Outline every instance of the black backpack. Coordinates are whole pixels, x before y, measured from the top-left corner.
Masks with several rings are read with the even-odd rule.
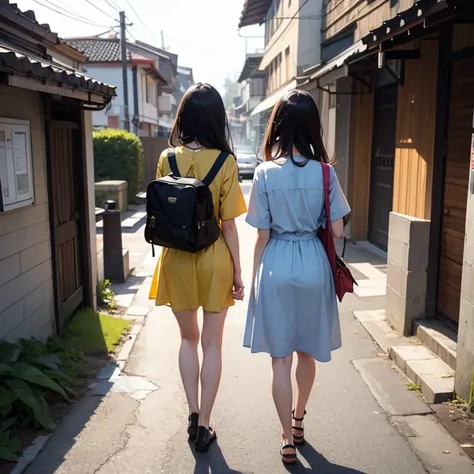
[[[168,160],[171,171],[169,175],[153,181],[148,185],[146,198],[147,216],[145,231],[145,240],[152,245],[152,251],[154,257],[154,245],[195,253],[211,245],[219,238],[220,228],[215,214],[212,196],[209,186],[219,172],[229,155],[226,151],[220,154],[203,181],[192,177],[181,177],[176,159],[175,151],[171,149],[168,152]]]

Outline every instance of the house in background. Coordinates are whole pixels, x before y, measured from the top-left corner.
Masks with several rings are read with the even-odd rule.
[[[0,339],[14,340],[21,337],[44,339],[60,330],[77,308],[96,305],[97,267],[94,202],[94,167],[92,137],[92,110],[100,110],[107,106],[115,95],[115,88],[85,76],[77,71],[85,57],[64,43],[48,27],[37,23],[33,12],[23,12],[6,0],[0,3],[0,29],[3,33],[0,43]]]
[[[177,106],[182,96],[177,82],[178,74],[178,55],[141,41],[137,41],[129,45],[132,50],[140,54],[157,60],[158,68],[168,84],[160,87],[159,100],[159,136],[166,137],[169,135],[176,115]]]
[[[253,111],[261,102],[265,96],[265,72],[258,69],[263,57],[263,54],[247,54],[244,66],[239,77],[238,82],[240,85],[240,105],[234,108],[234,115],[239,118],[242,124],[240,139],[240,145],[250,145],[256,150],[260,149],[261,142],[261,138],[264,132],[265,123],[261,123],[262,114],[251,115]]]
[[[192,68],[187,67],[178,65],[177,89],[177,94],[176,98],[179,105],[179,102],[184,94],[191,86],[195,84]]]
[[[289,91],[295,88],[299,83],[299,77],[303,76],[303,72],[311,66],[320,62],[321,53],[320,48],[319,34],[321,21],[322,0],[314,0],[309,2],[305,0],[245,0],[239,23],[239,28],[265,23],[265,50],[259,69],[265,72],[266,81],[265,90],[265,99],[252,111],[251,116],[263,115],[259,122],[266,124],[275,103]],[[309,90],[317,101],[318,90],[314,88]]]
[[[159,122],[159,100],[160,88],[169,84],[159,70],[156,58],[151,58],[137,52],[133,44],[127,42],[128,86],[128,99],[130,123],[130,128],[136,135],[145,137],[158,135]],[[72,47],[83,53],[88,58],[85,66],[87,73],[105,82],[117,84],[117,95],[107,109],[93,113],[93,128],[125,128],[124,102],[120,40],[116,36],[107,38],[91,37],[66,39],[67,43]]]
[[[157,60],[158,68],[168,84],[160,86],[158,103],[159,119],[158,136],[163,137],[167,137],[171,130],[176,114],[176,110],[181,99],[177,84],[178,70],[178,55],[144,42],[142,41],[137,41],[134,43],[130,43],[130,48],[136,52],[145,56]]]

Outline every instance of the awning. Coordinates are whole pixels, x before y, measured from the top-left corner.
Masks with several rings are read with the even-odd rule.
[[[361,41],[358,41],[348,48],[310,76],[309,81],[317,81],[318,86],[324,86],[344,77],[347,77],[349,72],[347,62],[352,56],[360,53],[366,50],[367,46]]]
[[[239,24],[239,28],[252,25],[261,24],[265,18],[268,11],[272,3],[272,0],[245,0],[240,19]]]
[[[108,103],[116,94],[114,86],[102,83],[94,79],[88,77],[80,73],[75,70],[51,61],[34,57],[33,55],[11,47],[3,43],[0,43],[0,72],[6,72],[15,75],[28,77],[32,77],[40,81],[46,81],[55,83],[59,86],[66,86],[79,91],[102,96],[104,99],[104,103]]]
[[[281,88],[273,93],[262,101],[262,102],[253,109],[251,116],[258,114],[267,110],[273,107],[277,102],[280,98],[284,97],[287,93],[296,88],[297,83],[296,79],[294,79]]]
[[[240,83],[246,79],[255,77],[257,72],[258,77],[264,77],[265,73],[262,71],[258,71],[259,66],[263,57],[263,54],[248,54],[243,68],[237,82]]]

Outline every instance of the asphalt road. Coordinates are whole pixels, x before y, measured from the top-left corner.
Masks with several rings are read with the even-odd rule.
[[[128,473],[203,474],[275,474],[287,472],[279,456],[279,425],[270,390],[270,358],[265,355],[253,355],[241,346],[246,307],[245,301],[231,309],[225,328],[223,377],[212,420],[218,435],[218,441],[207,454],[195,453],[186,438],[187,409],[177,364],[179,340],[178,328],[169,308],[156,308],[149,314],[125,367],[125,373],[153,383],[156,389],[140,397],[132,397],[124,393],[109,393],[104,397],[88,397],[76,408],[45,450],[27,472],[37,474],[124,474]],[[316,384],[307,409],[306,427],[307,445],[301,449],[298,465],[287,470],[294,473],[315,472],[322,474],[425,474],[426,470],[404,437],[399,434],[354,365],[355,360],[379,362],[378,350],[368,335],[354,319],[350,309],[360,304],[355,297],[349,296],[340,308],[343,333],[343,348],[335,352],[332,363],[319,364]],[[244,275],[247,288],[250,282],[253,244],[256,233],[240,219],[239,224],[241,234]],[[141,272],[151,274],[153,267],[150,263]],[[249,183],[243,183],[244,192],[248,193]]]

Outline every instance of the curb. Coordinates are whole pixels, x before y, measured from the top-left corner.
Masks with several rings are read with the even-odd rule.
[[[131,328],[128,338],[121,348],[119,353],[112,363],[106,364],[90,383],[90,385],[99,382],[107,382],[114,377],[115,371],[106,377],[102,375],[112,366],[119,366],[120,370],[123,370],[124,366],[132,351],[139,334],[143,327],[147,316],[152,309],[152,306],[134,306],[133,304],[142,289],[141,287],[135,294],[131,302],[122,318],[127,319],[134,322]],[[23,474],[47,445],[54,432],[47,435],[41,435],[34,439],[32,443],[24,450],[10,474]],[[88,396],[88,392],[92,389],[89,387],[83,398]],[[67,419],[68,415],[60,421],[63,422]]]

